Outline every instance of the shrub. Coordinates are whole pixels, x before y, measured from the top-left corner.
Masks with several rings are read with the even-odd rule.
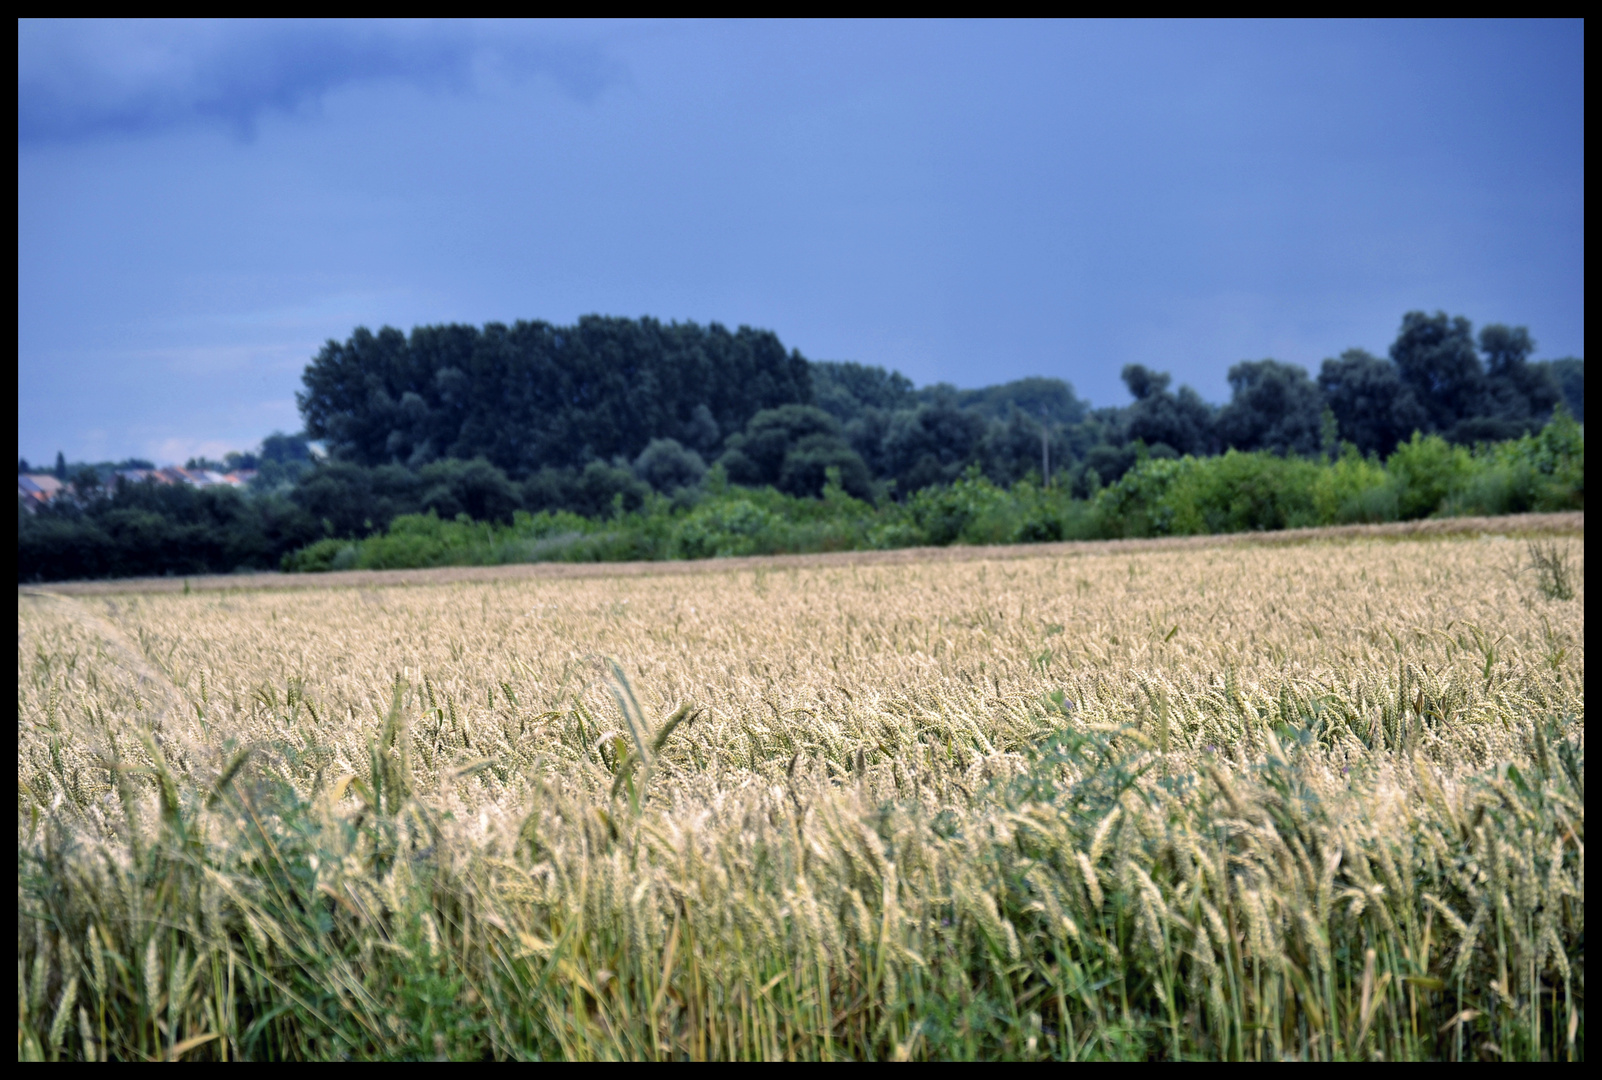
[[[1172,534],[1175,524],[1175,508],[1167,499],[1170,489],[1182,475],[1195,467],[1196,459],[1187,457],[1182,459],[1146,459],[1125,473],[1114,483],[1097,494],[1094,503],[1098,535],[1109,537],[1136,537]],[[1187,519],[1179,522],[1180,529],[1190,529],[1200,524]]]
[[[1444,509],[1448,495],[1462,487],[1472,474],[1474,465],[1470,451],[1462,446],[1452,445],[1438,435],[1425,435],[1416,431],[1410,440],[1399,445],[1387,461],[1387,468],[1397,487],[1399,517],[1404,520],[1428,517]]]
[[[1218,533],[1274,530],[1318,524],[1315,490],[1322,464],[1294,457],[1282,457],[1266,451],[1249,453],[1231,451],[1219,457],[1197,460],[1179,473],[1165,500],[1172,507],[1170,532],[1177,534]]]
[[[281,570],[290,573],[301,572],[305,573],[324,572],[334,569],[333,565],[335,558],[345,551],[355,549],[356,545],[352,541],[332,538],[326,538],[315,542],[297,551],[285,553],[281,562]]]
[[[690,559],[755,554],[778,550],[778,536],[783,524],[780,517],[746,499],[737,497],[712,503],[692,511],[674,529],[671,550],[681,557]]]

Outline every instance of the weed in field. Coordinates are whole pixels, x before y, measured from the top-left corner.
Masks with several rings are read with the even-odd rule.
[[[1572,561],[1566,546],[1555,540],[1543,540],[1530,540],[1527,545],[1529,567],[1536,580],[1538,589],[1547,600],[1569,600],[1575,598]]]

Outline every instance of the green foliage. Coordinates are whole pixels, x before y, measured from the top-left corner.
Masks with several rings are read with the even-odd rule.
[[[1448,495],[1462,488],[1473,472],[1474,461],[1469,449],[1449,444],[1438,435],[1426,435],[1416,432],[1410,440],[1399,445],[1387,461],[1387,466],[1398,492],[1399,515],[1403,520],[1427,517],[1443,509]]]
[[[1427,413],[1432,430],[1447,430],[1462,419],[1473,416],[1485,390],[1484,372],[1476,351],[1471,322],[1463,316],[1449,317],[1442,310],[1431,316],[1420,310],[1404,314],[1400,333],[1390,349],[1390,355],[1403,382],[1407,384]]]
[[[1060,379],[1032,377],[980,389],[957,391],[957,402],[962,408],[975,410],[988,417],[1005,420],[1013,412],[1044,419],[1055,425],[1073,425],[1085,420],[1089,406],[1076,396],[1072,385]]]
[[[869,503],[843,487],[839,470],[828,466],[821,498],[807,498],[769,487],[729,485],[720,462],[697,491],[672,498],[648,493],[629,503],[617,492],[607,512],[585,516],[566,511],[517,512],[509,525],[430,513],[397,516],[387,531],[360,539],[325,539],[284,557],[283,569],[302,572],[523,562],[709,558],[780,553],[1265,531],[1333,524],[1404,520],[1428,516],[1584,509],[1584,431],[1563,410],[1538,434],[1470,451],[1436,436],[1415,435],[1383,463],[1348,444],[1334,461],[1235,450],[1213,458],[1147,454],[1113,483],[1082,500],[1065,484],[1042,487],[1035,473],[1003,488],[972,465],[952,483],[921,488],[902,502]],[[587,473],[612,468],[596,462]]]
[[[510,522],[514,512],[521,507],[520,495],[503,472],[481,457],[472,461],[447,460],[430,464],[419,471],[419,479],[424,492],[421,499],[424,508],[443,517],[455,517],[464,513],[473,520]]]
[[[1232,451],[1216,458],[1146,459],[1094,497],[1095,533],[1107,537],[1181,535],[1267,530],[1367,521],[1407,520],[1437,515],[1497,514],[1584,508],[1584,429],[1561,409],[1555,419],[1537,434],[1473,450],[1451,444],[1439,436],[1418,434],[1397,448],[1384,465],[1349,446],[1334,462]]]
[[[248,493],[129,483],[114,474],[149,462],[55,463],[71,493],[45,509],[19,502],[19,580],[217,572],[282,565],[307,570],[522,559],[673,558],[784,551],[1226,532],[1454,515],[1584,508],[1583,359],[1530,362],[1535,344],[1524,327],[1484,326],[1476,342],[1468,319],[1408,312],[1388,360],[1354,349],[1325,362],[1316,383],[1300,368],[1265,359],[1231,368],[1232,401],[1219,410],[1163,373],[1133,364],[1123,372],[1133,404],[1090,411],[1065,381],[1034,378],[973,390],[943,384],[917,389],[901,374],[855,363],[810,364],[765,331],[588,317],[570,328],[538,323],[357,332],[343,344],[330,342],[305,371],[306,433],[268,435],[257,452],[192,464],[258,469]],[[516,524],[520,510],[565,522],[558,534]],[[325,439],[335,458],[317,462],[307,439]],[[457,527],[462,516],[500,529]],[[724,503],[730,482],[746,490]]]
[[[964,475],[948,486],[926,488],[917,492],[906,502],[904,517],[922,544],[941,546],[957,543],[1004,543],[1013,540],[1012,531],[1008,527],[1009,493],[993,485],[981,475],[976,467],[971,467]]]
[[[658,492],[669,493],[679,489],[692,488],[701,482],[707,470],[705,462],[700,454],[688,449],[675,439],[653,439],[633,463],[633,472]]]
[[[361,327],[346,342],[329,342],[306,368],[298,400],[311,437],[325,440],[335,457],[369,466],[396,463],[418,468],[437,459],[483,457],[516,478],[545,466],[582,468],[590,460],[635,459],[653,438],[675,437],[699,452],[712,451],[722,436],[740,430],[760,410],[813,400],[809,363],[798,353],[786,350],[774,333],[742,327],[732,332],[721,326],[586,316],[570,327],[538,322],[417,327],[409,336],[389,327],[375,334]]]
[[[321,531],[316,522],[297,505],[278,495],[247,496],[229,487],[197,488],[148,482],[133,484],[119,480],[112,488],[84,486],[83,493],[38,510],[18,506],[18,581],[232,572],[239,569],[270,569],[277,565],[283,553],[313,542]]]
[[[436,462],[415,473],[395,465],[369,470],[344,462],[317,467],[291,495],[246,497],[233,490],[121,483],[80,503],[29,514],[19,509],[19,580],[229,571],[242,566],[303,572],[524,562],[692,558],[953,544],[990,544],[1273,530],[1305,526],[1584,508],[1584,429],[1563,408],[1539,433],[1471,449],[1417,433],[1383,463],[1348,444],[1335,461],[1236,450],[1211,458],[1177,457],[1158,446],[1104,488],[1088,464],[1077,481],[1041,486],[1034,471],[1003,487],[972,464],[951,483],[918,487],[903,501],[869,502],[858,459],[827,433],[814,432],[792,441],[783,424],[765,423],[743,447],[773,442],[760,453],[797,491],[729,483],[727,456],[693,486],[673,485],[673,496],[658,494],[629,467],[594,460],[582,470],[542,470],[518,489],[489,462]],[[640,467],[661,480],[694,460],[688,450],[660,442]],[[828,415],[807,409],[802,419],[833,424]]]
[[[611,463],[597,460],[589,462],[582,470],[571,468],[542,468],[522,485],[523,505],[529,511],[570,512],[593,517],[609,515],[620,500],[624,510],[637,510],[651,494],[651,485],[620,461]]]
[[[1317,380],[1337,424],[1340,436],[1355,445],[1363,453],[1388,454],[1413,431],[1428,426],[1428,417],[1393,362],[1376,357],[1362,349],[1349,349],[1338,358],[1325,359]]]
[[[1279,453],[1313,454],[1320,450],[1322,439],[1322,420],[1325,403],[1322,392],[1301,367],[1267,359],[1236,364],[1228,371],[1233,400],[1219,412],[1217,420],[1220,439],[1226,445],[1243,450],[1269,449]]]
[[[817,405],[834,416],[843,424],[855,419],[868,409],[892,410],[909,406],[914,399],[914,384],[899,372],[892,372],[880,367],[852,362],[814,362],[811,366]]]
[[[1560,404],[1552,421],[1536,434],[1476,448],[1469,476],[1448,498],[1447,512],[1457,514],[1489,514],[1584,509],[1584,430]]]
[[[1103,535],[1118,536],[1184,535],[1284,529],[1319,524],[1315,495],[1319,476],[1328,466],[1302,459],[1281,457],[1267,452],[1243,453],[1232,450],[1217,458],[1153,459],[1143,462],[1096,498],[1096,510]]]
[[[1184,386],[1176,393],[1168,389],[1171,378],[1167,373],[1157,373],[1137,364],[1125,366],[1121,375],[1135,401],[1126,411],[1123,424],[1128,438],[1152,446],[1163,445],[1181,454],[1205,454],[1211,452],[1216,442],[1214,408],[1203,400],[1192,387]],[[1247,383],[1237,383],[1235,389],[1237,398],[1243,393]]]
[[[840,425],[831,414],[812,406],[790,405],[757,413],[742,431],[727,439],[727,451],[720,460],[733,482],[752,486],[773,485],[795,496],[816,496],[822,491],[829,468],[838,469],[844,488],[858,498],[871,497],[872,485],[866,465],[842,436]]]
[[[1540,362],[1536,365],[1547,369],[1558,386],[1563,396],[1564,404],[1575,419],[1584,423],[1584,362],[1582,358],[1566,357],[1555,360]]]
[[[781,517],[745,498],[735,497],[713,501],[697,508],[680,521],[674,531],[674,549],[681,557],[694,559],[771,553],[780,550],[784,522]]]

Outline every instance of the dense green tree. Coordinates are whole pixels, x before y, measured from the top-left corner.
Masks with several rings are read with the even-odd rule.
[[[1062,431],[1087,419],[1089,408],[1065,381],[1052,378],[1028,378],[981,389],[960,389],[944,383],[917,390],[900,374],[856,363],[813,364],[818,404],[843,422],[845,438],[874,476],[894,478],[903,492],[951,479],[972,462],[979,461],[986,475],[1005,483],[1041,469],[1039,424],[1044,420],[1052,430],[1054,467],[1067,464],[1071,457]]]
[[[1116,482],[1135,465],[1139,454],[1133,445],[1119,447],[1106,443],[1099,443],[1088,450],[1084,456],[1081,470],[1076,474],[1075,493],[1082,497],[1089,495],[1098,487]]]
[[[988,418],[1005,420],[1014,411],[1042,419],[1050,425],[1070,425],[1080,423],[1088,414],[1089,406],[1076,396],[1071,384],[1057,378],[1031,377],[979,389],[956,391],[956,404],[961,408],[973,410]]]
[[[600,518],[645,507],[653,489],[672,498],[652,505],[685,508],[719,496],[730,481],[816,498],[833,475],[853,495],[870,500],[892,485],[898,497],[954,481],[975,464],[990,481],[1006,486],[1040,471],[1042,431],[1050,444],[1051,473],[1080,498],[1120,480],[1139,460],[1214,453],[1224,445],[1306,454],[1329,448],[1334,430],[1365,452],[1388,456],[1418,430],[1461,444],[1501,440],[1541,427],[1561,398],[1583,422],[1583,360],[1531,362],[1534,344],[1524,327],[1486,326],[1475,339],[1467,319],[1410,312],[1386,361],[1356,349],[1323,363],[1316,385],[1296,366],[1262,361],[1231,368],[1231,401],[1219,411],[1165,374],[1134,364],[1122,372],[1134,402],[1091,410],[1062,379],[1032,378],[973,390],[938,384],[918,389],[900,373],[856,363],[809,364],[765,331],[592,317],[567,327],[536,323],[419,327],[408,336],[387,328],[327,344],[308,367],[301,399],[307,432],[269,435],[257,451],[190,463],[214,469],[257,468],[250,492],[130,482],[115,474],[150,462],[70,463],[58,452],[55,470],[75,491],[47,508],[19,501],[19,574],[22,578],[213,571],[275,564],[285,552],[324,536],[358,538],[385,530],[397,515],[431,510],[443,517],[508,522],[516,509],[569,510]],[[1486,495],[1524,482],[1505,469],[1473,496],[1487,506],[1534,506],[1541,500]],[[319,463],[308,442],[324,439],[333,456]]]
[[[578,486],[578,470],[570,466],[558,467],[546,466],[532,474],[521,484],[521,496],[524,508],[531,512],[568,510],[576,503]]]
[[[1428,419],[1429,430],[1447,432],[1461,420],[1478,415],[1486,392],[1485,375],[1475,345],[1471,322],[1462,316],[1448,317],[1443,311],[1430,316],[1418,310],[1405,315],[1397,338],[1390,347],[1390,355],[1404,384],[1410,388]]]
[[[574,502],[567,508],[590,517],[604,517],[619,509],[627,512],[640,509],[651,492],[650,486],[636,476],[631,468],[621,461],[607,462],[592,460],[578,474]]]
[[[1486,366],[1487,399],[1479,412],[1502,422],[1502,432],[1491,436],[1489,441],[1515,437],[1539,429],[1550,419],[1554,408],[1563,398],[1562,389],[1550,368],[1528,362],[1536,346],[1526,328],[1492,324],[1482,328],[1479,337],[1480,351]]]
[[[334,457],[362,464],[401,463],[417,468],[437,459],[482,457],[515,476],[525,476],[543,466],[581,466],[592,459],[635,458],[653,438],[678,438],[695,448],[710,449],[721,435],[740,430],[759,410],[812,400],[811,372],[805,358],[784,348],[772,332],[742,329],[587,316],[571,327],[530,323],[419,327],[408,337],[388,327],[375,334],[359,328],[346,343],[328,342],[306,369],[299,401],[310,438],[325,439]]]
[[[811,365],[816,404],[844,424],[848,424],[868,409],[891,411],[912,406],[916,403],[913,383],[899,372],[853,362],[816,362]]]
[[[875,491],[866,465],[858,454],[838,435],[818,433],[803,437],[785,454],[777,484],[779,490],[801,497],[818,497],[825,488],[830,470],[837,470],[841,487],[846,493],[863,500],[871,499]]]
[[[311,462],[313,458],[307,437],[302,433],[287,435],[280,431],[274,431],[262,440],[258,456],[260,460],[287,464],[295,462]]]
[[[482,458],[469,461],[449,459],[424,466],[418,474],[421,490],[420,504],[425,511],[430,510],[447,520],[464,513],[474,520],[508,523],[512,521],[514,512],[523,506],[520,494],[503,471]]]
[[[1120,374],[1135,401],[1125,412],[1124,425],[1126,439],[1143,441],[1149,446],[1164,444],[1181,454],[1209,454],[1214,446],[1214,409],[1190,387],[1182,386],[1177,394],[1167,390],[1172,376],[1153,371],[1141,365],[1127,365]]]
[[[1232,392],[1231,401],[1218,412],[1217,429],[1223,444],[1241,450],[1270,450],[1280,454],[1312,455],[1321,449],[1324,395],[1302,367],[1269,359],[1237,363],[1229,370],[1228,379]]]
[[[1387,455],[1415,431],[1428,427],[1429,418],[1418,402],[1411,387],[1404,383],[1395,364],[1360,349],[1350,349],[1337,358],[1326,359],[1321,366],[1318,383],[1336,420],[1340,438],[1355,444],[1365,454]]]
[[[1123,409],[1115,407],[1102,407],[1092,410],[1080,423],[1069,425],[1061,431],[1067,453],[1065,459],[1082,460],[1093,447],[1103,444],[1123,444]]]
[[[1580,358],[1568,357],[1550,361],[1541,362],[1537,365],[1547,369],[1559,387],[1568,410],[1575,420],[1584,423],[1584,361]]]
[[[283,554],[315,540],[322,531],[299,507],[279,497],[249,498],[228,487],[197,488],[179,484],[118,482],[114,487],[97,486],[85,477],[80,497],[18,515],[18,565],[19,581],[193,573],[225,573],[241,568],[267,569],[276,566]]]
[[[1122,369],[1120,376],[1132,397],[1137,401],[1146,400],[1165,392],[1171,382],[1171,376],[1167,373],[1157,372],[1140,364],[1129,364]]]
[[[702,455],[713,453],[720,447],[722,439],[720,428],[709,407],[704,402],[695,406],[683,427],[680,440],[684,446]]]
[[[876,477],[885,477],[889,472],[885,456],[885,440],[897,411],[876,408],[868,408],[844,426],[844,436],[849,444],[863,459],[872,475]]]
[[[883,437],[881,456],[885,471],[896,481],[898,494],[907,494],[937,483],[949,483],[962,473],[965,468],[978,460],[987,425],[983,417],[958,405],[954,393],[941,396],[912,410],[901,410],[891,415]]]
[[[1015,408],[1004,418],[990,421],[982,442],[979,455],[983,474],[996,484],[1009,485],[1028,475],[1041,476],[1043,468],[1049,468],[1053,477],[1067,470],[1075,463],[1063,427],[1045,422]],[[1046,435],[1049,463],[1042,460],[1042,433]]]
[[[693,487],[701,482],[707,471],[707,467],[701,455],[687,448],[675,439],[653,439],[633,462],[634,473],[658,492],[670,493],[676,490]]]
[[[421,511],[422,480],[416,473],[401,466],[393,465],[370,469],[345,460],[323,464],[303,478],[290,496],[314,521],[319,522],[324,533],[336,537],[358,537],[385,529],[396,515]]]
[[[1489,324],[1482,328],[1479,335],[1479,347],[1487,375],[1493,378],[1502,377],[1525,365],[1535,349],[1535,344],[1526,327],[1510,327],[1500,324]]]
[[[868,467],[843,436],[841,425],[835,417],[815,406],[790,405],[757,413],[743,431],[728,438],[726,451],[719,460],[730,482],[752,486],[771,485],[794,495],[815,496],[822,492],[828,468],[839,468],[843,488],[852,495],[866,499],[872,496],[873,487]]]
[[[524,507],[531,512],[567,510],[591,517],[607,517],[620,505],[626,512],[639,509],[651,493],[651,486],[635,474],[634,470],[620,461],[608,462],[590,461],[582,470],[570,466],[541,468],[523,483],[522,492]]]
[[[730,436],[726,443],[726,451],[720,459],[731,482],[755,486],[778,484],[786,455],[804,438],[818,435],[842,438],[840,423],[831,415],[816,406],[788,405],[776,409],[764,410],[753,416],[743,431]]]
[[[276,431],[264,438],[255,457],[257,474],[251,482],[251,488],[259,492],[276,491],[285,492],[313,468],[315,462],[305,434],[289,435]]]
[[[72,496],[78,503],[89,503],[104,497],[106,493],[105,486],[99,472],[91,466],[83,465],[76,468],[71,472],[69,480],[72,490]]]

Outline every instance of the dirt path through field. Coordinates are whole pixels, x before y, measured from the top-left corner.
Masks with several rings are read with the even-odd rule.
[[[196,591],[259,590],[381,586],[538,578],[549,579],[718,573],[755,569],[784,569],[819,566],[892,565],[908,563],[1070,557],[1110,553],[1240,546],[1278,546],[1321,541],[1376,539],[1408,540],[1449,536],[1584,534],[1584,513],[1574,512],[1438,519],[1409,522],[1297,529],[1275,532],[1101,541],[1083,541],[995,546],[965,546],[742,557],[687,561],[654,561],[611,563],[539,563],[373,571],[361,570],[313,574],[266,573],[67,582],[19,586],[19,594],[43,591],[61,595],[94,595]]]

